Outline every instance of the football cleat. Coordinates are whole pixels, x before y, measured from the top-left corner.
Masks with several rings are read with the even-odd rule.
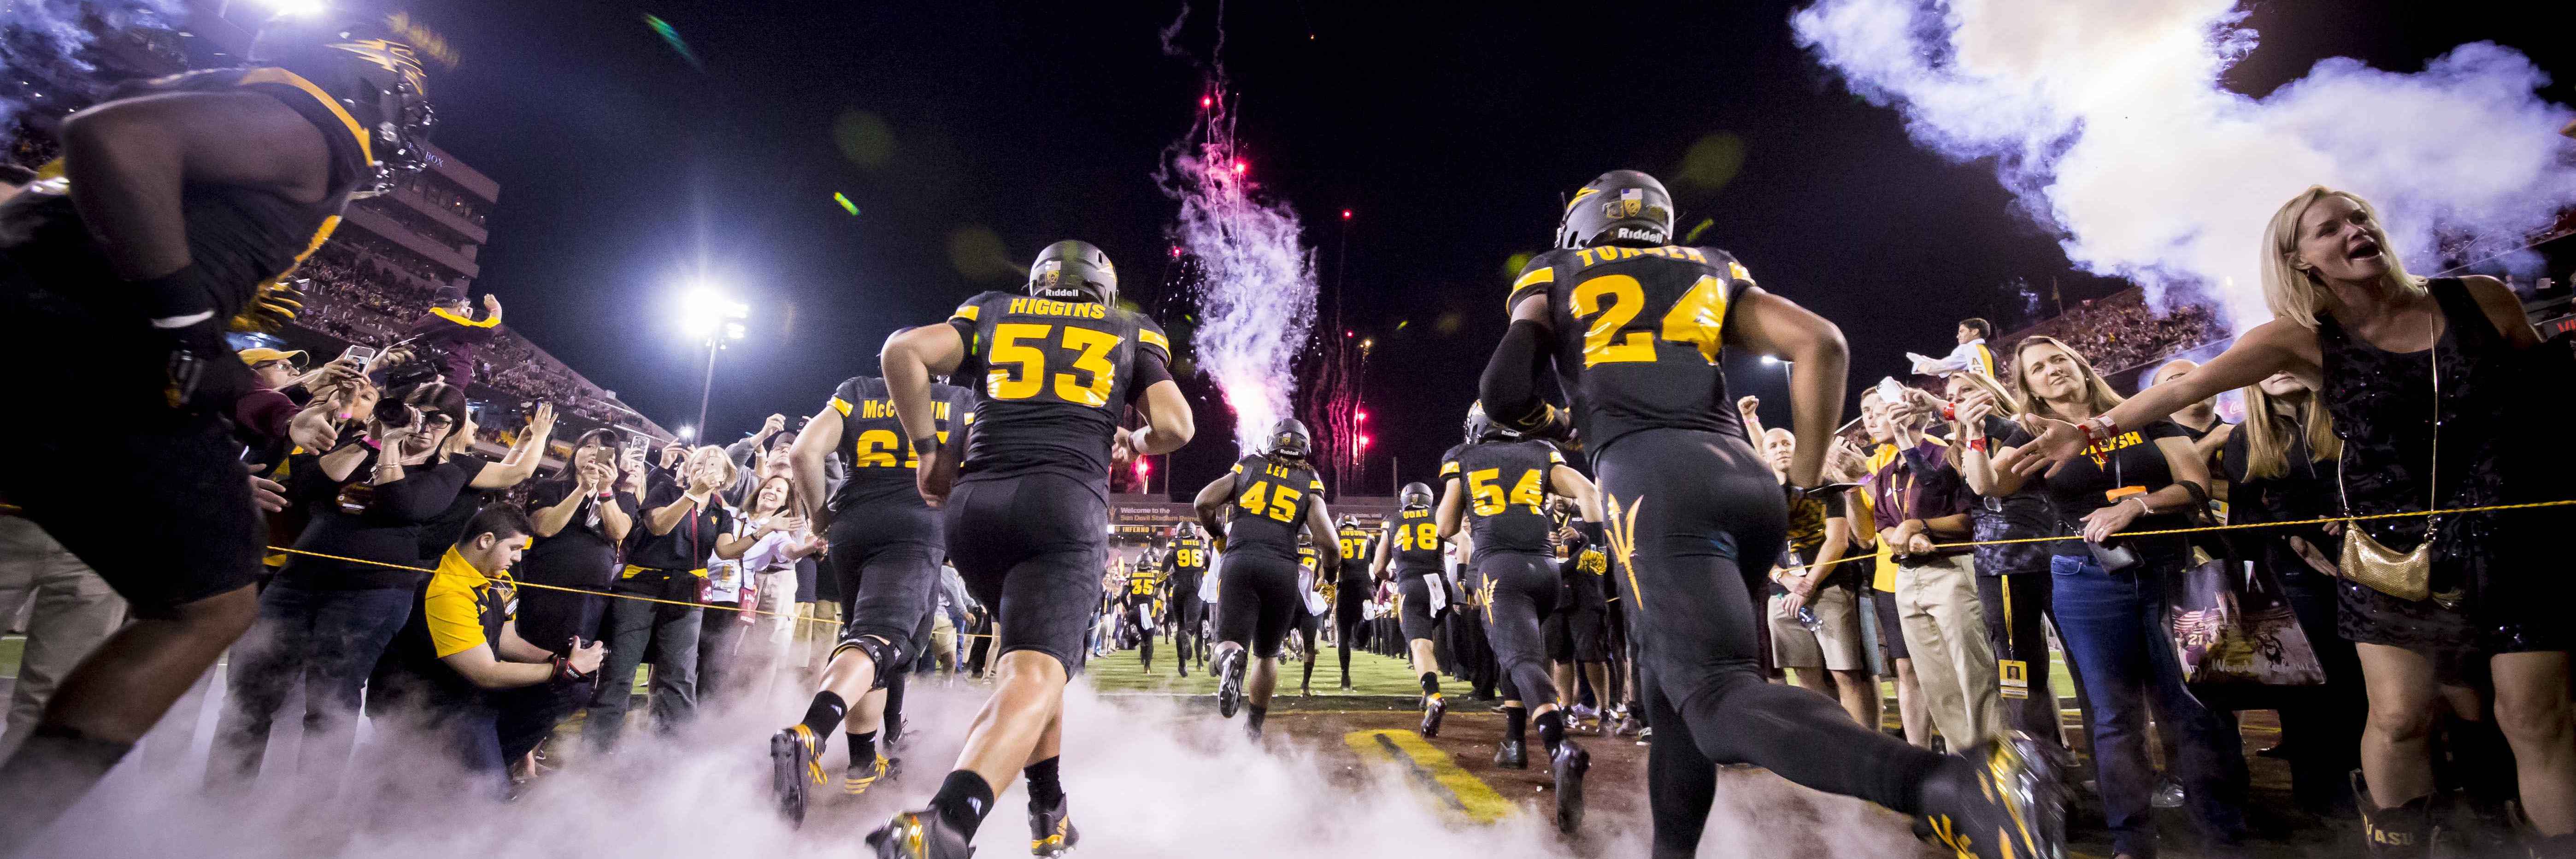
[[[951,826],[934,810],[926,808],[898,813],[884,826],[866,836],[865,843],[871,848],[876,859],[970,859],[974,852],[965,835]]]
[[[801,825],[809,805],[809,787],[828,783],[820,763],[821,739],[805,726],[799,723],[774,734],[770,746],[773,795],[782,814],[794,825]]]
[[[1931,830],[1933,842],[1951,848],[1961,859],[2061,859],[2065,856],[2064,809],[2069,794],[2066,770],[2056,751],[2017,731],[1973,747],[1960,759],[1966,767],[1943,766],[1924,787],[1923,827]]]
[[[1556,823],[1561,833],[1572,834],[1578,829],[1584,815],[1583,781],[1589,766],[1589,754],[1571,741],[1561,741],[1558,748],[1551,756],[1552,772],[1556,789]]]
[[[1221,718],[1232,718],[1243,700],[1244,654],[1243,650],[1233,650],[1219,657],[1217,671],[1219,678],[1217,699]]]
[[[898,779],[901,772],[900,760],[883,754],[876,757],[872,765],[860,771],[853,771],[845,775],[843,786],[844,794],[851,797],[861,796],[879,781],[889,781]]]
[[[1423,715],[1419,732],[1425,738],[1437,737],[1446,708],[1444,699],[1436,693],[1425,696],[1422,702]]]
[[[1496,767],[1511,769],[1526,769],[1528,765],[1525,740],[1519,739],[1507,739],[1500,742],[1493,760]]]
[[[1035,801],[1031,801],[1030,818],[1032,833],[1031,851],[1033,856],[1046,857],[1059,857],[1065,855],[1078,842],[1078,831],[1069,821],[1069,798],[1060,798],[1051,808],[1040,808]]]

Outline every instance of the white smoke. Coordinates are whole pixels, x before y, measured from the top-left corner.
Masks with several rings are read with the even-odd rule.
[[[614,760],[587,755],[572,728],[559,729],[560,765],[514,803],[492,803],[463,784],[434,741],[375,721],[342,788],[325,793],[276,773],[296,768],[293,709],[281,715],[263,782],[246,798],[211,798],[201,787],[204,743],[165,770],[147,766],[139,752],[32,847],[27,859],[184,855],[206,859],[329,856],[357,859],[472,856],[508,859],[577,856],[686,859],[745,856],[803,859],[861,856],[860,838],[894,812],[923,805],[951,766],[989,686],[942,686],[917,677],[910,691],[903,775],[854,802],[838,795],[845,745],[836,735],[823,762],[835,783],[820,790],[803,828],[790,828],[774,811],[768,793],[767,736],[806,707],[800,681],[787,681],[758,703],[704,710],[700,722],[669,738],[631,729]],[[1389,765],[1354,769],[1341,737],[1302,725],[1309,716],[1285,711],[1271,715],[1272,740],[1257,747],[1243,738],[1242,719],[1219,719],[1205,703],[1152,695],[1098,695],[1079,678],[1067,689],[1063,775],[1085,856],[1257,859],[1546,859],[1567,856],[1639,856],[1648,852],[1642,778],[1597,768],[1588,788],[1595,797],[1619,796],[1634,811],[1614,815],[1596,799],[1582,836],[1569,844],[1552,832],[1546,799],[1494,784],[1527,810],[1481,826],[1458,816]],[[1719,798],[1699,855],[1863,859],[1914,854],[1904,819],[1859,801],[1809,792],[1757,770],[1721,772]],[[1003,790],[977,838],[983,856],[1013,855],[1025,823],[1025,784]],[[1495,716],[1458,713],[1461,723]],[[214,726],[210,702],[200,727]]]
[[[1915,141],[1953,159],[1994,158],[2002,181],[2038,220],[2056,229],[2070,261],[2088,270],[2140,282],[2158,307],[2168,306],[2174,287],[2211,296],[2238,332],[2268,319],[2256,270],[2263,225],[2278,206],[2312,183],[2354,191],[2379,207],[2396,247],[2418,273],[2441,268],[2436,236],[2516,246],[2576,202],[2576,143],[2557,134],[2576,112],[2534,96],[2548,76],[2522,54],[2486,41],[2459,46],[2412,75],[2382,71],[2342,57],[2319,62],[2307,76],[2259,99],[2224,90],[2219,76],[2256,44],[2233,0],[2146,0],[2069,3],[2043,0],[1822,0],[1792,16],[1795,37],[1866,99],[1902,110]]]

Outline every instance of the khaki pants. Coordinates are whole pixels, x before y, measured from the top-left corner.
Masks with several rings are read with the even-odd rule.
[[[934,624],[928,645],[936,667],[943,673],[953,673],[957,668],[957,629],[945,612],[934,612]]]
[[[5,735],[0,735],[0,754],[15,746],[31,728],[62,678],[123,623],[127,604],[104,580],[29,519],[0,515],[0,631],[13,629],[22,609],[27,610],[24,651],[7,712]]]
[[[1997,662],[1990,645],[1971,555],[1962,554],[1898,568],[1895,593],[1900,627],[1932,720],[1952,751],[1960,752],[1999,733],[2003,728]]]

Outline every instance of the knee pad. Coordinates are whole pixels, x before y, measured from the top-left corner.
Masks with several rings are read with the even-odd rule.
[[[836,645],[829,659],[836,659],[846,650],[856,650],[867,655],[875,666],[870,691],[887,688],[889,676],[908,670],[911,664],[911,657],[906,646],[883,641],[878,635],[851,635]]]

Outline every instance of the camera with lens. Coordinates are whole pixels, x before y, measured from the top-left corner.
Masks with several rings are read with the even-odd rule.
[[[381,398],[374,404],[372,416],[375,422],[389,428],[402,428],[410,426],[414,413],[413,408],[400,397],[388,395]]]

